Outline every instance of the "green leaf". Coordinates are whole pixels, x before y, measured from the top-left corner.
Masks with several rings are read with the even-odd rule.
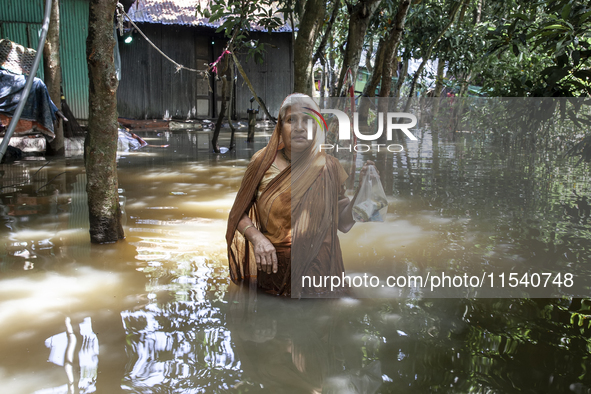
[[[579,64],[580,60],[580,51],[578,50],[576,50],[572,52],[571,56],[573,60],[573,65],[576,66]]]
[[[547,82],[548,86],[552,87],[556,85],[556,83],[562,79],[567,75],[569,74],[570,68],[563,68],[565,69],[560,69],[553,72],[548,78]]]
[[[572,5],[572,3],[568,3],[563,9],[561,14],[562,18],[566,20],[569,16],[571,11]]]
[[[555,66],[550,66],[543,70],[542,71],[540,74],[542,76],[548,75],[557,70],[560,69],[559,67]]]
[[[264,60],[263,56],[259,53],[257,51],[254,56],[255,62],[261,65],[263,64]]]
[[[552,24],[554,25],[550,25],[543,28],[545,30],[557,29],[562,30],[568,30],[568,28],[562,25],[558,24]]]
[[[218,11],[211,14],[209,18],[210,22],[213,22],[218,20],[224,16],[224,14],[222,11]]]
[[[569,63],[569,59],[567,55],[568,54],[562,54],[556,58],[557,65],[562,68],[563,67],[567,66]]]
[[[565,46],[564,45],[564,39],[563,39],[556,43],[556,47],[554,56],[557,57],[563,54]]]
[[[561,2],[559,1],[553,6],[555,7],[550,8],[549,11],[551,13],[557,12],[560,7],[561,7]],[[553,15],[550,15],[550,17],[552,17],[557,18]]]
[[[589,11],[585,13],[579,18],[579,22],[578,22],[581,26],[591,15],[591,11]]]
[[[522,13],[517,13],[510,15],[509,18],[517,18],[521,19],[525,21],[530,21],[530,18],[526,15]]]
[[[583,69],[585,70],[580,70],[573,73],[574,76],[581,79],[591,79],[591,69]]]

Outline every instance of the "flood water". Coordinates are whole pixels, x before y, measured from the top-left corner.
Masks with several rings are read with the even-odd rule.
[[[291,300],[240,291],[228,278],[225,236],[226,219],[250,156],[265,145],[268,135],[260,131],[254,146],[248,146],[239,132],[237,153],[210,154],[210,133],[149,131],[138,133],[152,145],[135,152],[119,153],[119,185],[124,214],[126,240],[112,245],[89,245],[84,168],[81,156],[60,160],[31,159],[1,166],[0,218],[0,393],[91,393],[509,393],[591,393],[591,305],[586,299],[558,298],[427,299],[419,296],[387,299],[371,293],[367,298],[327,300]],[[561,150],[549,148],[533,152],[467,135],[453,139],[425,132],[417,143],[408,143],[404,152],[387,158],[359,155],[357,165],[369,157],[377,162],[391,206],[385,224],[357,224],[350,233],[340,235],[347,272],[403,273],[437,266],[460,272],[466,267],[542,267],[569,270],[583,277],[590,272],[591,236],[589,166],[561,157]]]

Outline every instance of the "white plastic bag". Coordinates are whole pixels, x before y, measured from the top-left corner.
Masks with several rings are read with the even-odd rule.
[[[367,170],[364,176],[361,180],[360,190],[352,210],[353,212],[353,217],[356,222],[383,222],[388,209],[388,201],[375,166],[370,165]]]

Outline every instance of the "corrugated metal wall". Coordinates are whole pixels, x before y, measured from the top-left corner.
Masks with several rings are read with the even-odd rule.
[[[1,0],[0,5],[1,17],[2,21],[20,22],[41,23],[44,12],[44,2],[37,0]]]
[[[122,73],[117,94],[119,116],[135,119],[160,119],[167,117],[182,119],[209,118],[213,116],[212,99],[208,84],[199,74],[185,70],[176,72],[175,66],[154,49],[138,34],[133,34],[133,41],[129,44],[119,41]],[[211,37],[204,34],[196,34],[199,28],[179,26],[167,26],[159,24],[139,24],[140,28],[152,42],[171,58],[183,65],[195,69],[205,69],[212,60]],[[213,85],[213,78],[208,81]]]
[[[89,4],[88,0],[60,0],[60,52],[62,71],[62,84],[65,97],[68,104],[77,119],[88,119],[89,87],[88,71],[86,57],[86,41],[88,29]]]
[[[156,52],[138,33],[131,44],[119,43],[122,62],[122,77],[118,91],[118,110],[120,116],[138,119],[159,119],[169,116],[180,119],[207,118],[216,116],[219,103],[214,98],[208,87],[216,88],[216,83],[211,77],[209,83],[197,74],[183,70],[176,73],[173,65]],[[63,90],[67,101],[77,119],[88,119],[88,73],[86,59],[86,40],[88,29],[89,0],[60,0],[60,52],[62,63]],[[291,33],[268,33],[252,32],[250,37],[272,45],[266,49],[264,65],[255,65],[253,61],[246,62],[246,56],[241,56],[241,62],[256,91],[265,102],[271,113],[276,116],[281,102],[293,89],[293,68],[291,42]],[[143,23],[141,27],[148,37],[171,58],[190,68],[204,69],[220,55],[224,40],[220,38],[212,39],[214,29]],[[44,0],[0,0],[0,35],[25,46],[36,48],[43,15]],[[236,97],[236,115],[240,118],[246,118],[252,95],[241,76],[237,74]],[[37,76],[42,77],[42,66]]]
[[[5,38],[18,43],[29,48],[37,49],[38,41],[38,33],[41,28],[44,11],[44,2],[41,0],[30,0],[26,1],[20,0],[2,0],[0,3],[0,38]],[[36,77],[43,78],[43,62],[41,63]]]
[[[264,61],[262,65],[255,64],[253,58],[246,62],[246,55],[242,55],[239,59],[244,70],[258,95],[264,102],[272,116],[277,116],[281,104],[286,96],[293,92],[293,67],[291,41],[292,33],[257,33],[250,33],[251,39],[258,39],[260,43],[271,44],[265,46]],[[241,76],[237,72],[236,109],[236,115],[240,118],[247,118],[247,111],[250,107],[250,100],[252,94]],[[264,115],[262,109],[259,113],[259,119],[263,119]],[[258,104],[254,101],[253,108],[258,108]]]
[[[118,110],[120,116],[135,119],[160,119],[167,115],[179,119],[210,118],[216,116],[220,106],[219,97],[221,84],[210,78],[209,82],[212,89],[216,91],[216,101],[209,90],[208,81],[195,73],[183,70],[176,74],[174,65],[157,52],[138,34],[133,34],[134,39],[131,44],[120,43],[122,75],[118,91]],[[264,100],[272,115],[276,116],[280,105],[285,97],[293,91],[293,69],[291,55],[291,33],[264,33],[252,32],[251,37],[274,46],[267,48],[262,65],[255,65],[253,61],[246,62],[246,56],[241,56],[241,62],[258,95]],[[204,69],[220,55],[225,45],[225,39],[214,37],[214,30],[202,27],[189,27],[142,23],[138,25],[151,41],[177,62],[191,68]],[[236,90],[236,113],[239,118],[246,118],[252,95],[242,78],[238,74]]]
[[[60,0],[60,55],[62,63],[62,85],[66,99],[75,116],[80,119],[88,119],[88,74],[86,62],[86,42],[89,6],[88,0]],[[44,0],[1,0],[0,5],[0,36],[11,40],[27,47],[37,49],[38,41],[38,33],[41,27],[44,11]],[[36,76],[43,79],[43,61]]]
[[[137,119],[160,119],[166,116],[181,119],[208,118],[216,116],[219,100],[215,101],[208,87],[217,88],[213,77],[208,81],[194,73],[184,70],[176,73],[173,65],[156,52],[139,34],[135,34],[133,44],[118,43],[121,52],[122,76],[117,93],[119,116]],[[62,63],[62,85],[68,104],[78,119],[88,119],[88,70],[86,62],[86,37],[88,33],[88,0],[60,0],[60,52]],[[291,42],[291,33],[267,33],[251,32],[252,38],[274,45],[266,49],[264,65],[257,65],[251,60],[247,63],[245,55],[241,57],[241,62],[259,96],[264,100],[272,115],[276,116],[282,101],[293,90],[293,68]],[[202,69],[220,55],[223,40],[217,37],[211,45],[214,29],[143,23],[141,27],[148,37],[171,58],[188,67]],[[44,0],[0,0],[0,35],[27,47],[36,48],[43,15]],[[241,76],[237,74],[236,97],[236,115],[240,118],[246,118],[252,95]],[[42,65],[37,75],[43,77]]]

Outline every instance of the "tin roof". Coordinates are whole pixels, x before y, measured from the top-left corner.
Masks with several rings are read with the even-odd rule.
[[[210,23],[208,18],[196,16],[196,5],[201,4],[202,9],[206,9],[209,5],[207,0],[136,0],[129,10],[128,14],[135,23],[157,23],[169,25],[203,26],[213,28],[218,28],[222,23],[220,20]],[[283,32],[291,32],[292,30],[288,24],[284,24],[274,31]],[[259,25],[251,24],[251,30],[265,32],[268,30]],[[283,20],[283,15],[277,12],[276,16]]]

